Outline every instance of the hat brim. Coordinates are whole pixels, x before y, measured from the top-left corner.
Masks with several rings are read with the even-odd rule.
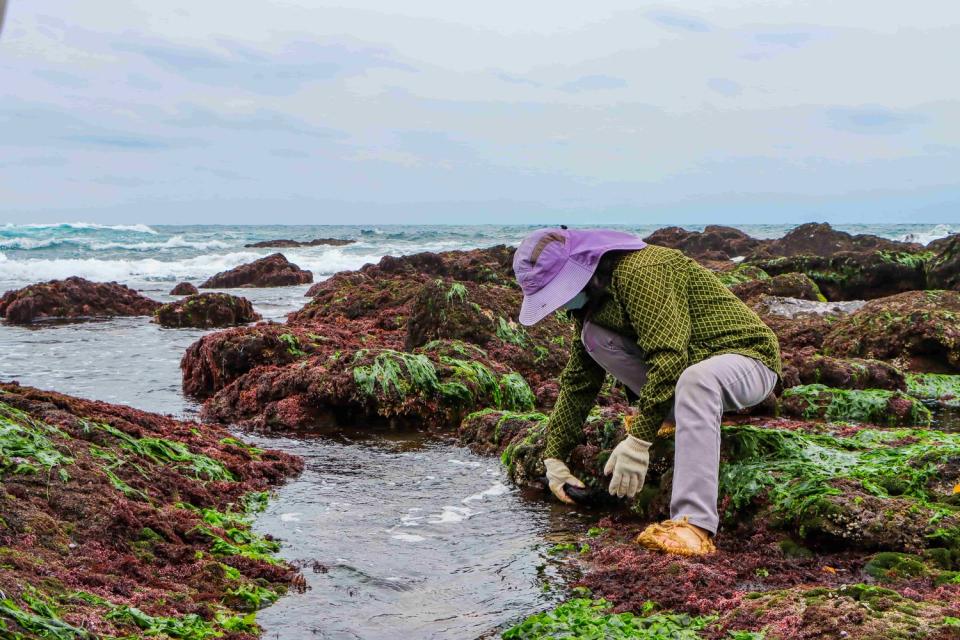
[[[534,294],[524,296],[519,315],[519,320],[522,325],[531,326],[540,321],[561,307],[572,299],[586,287],[593,275],[594,270],[568,259],[562,268],[552,280]]]

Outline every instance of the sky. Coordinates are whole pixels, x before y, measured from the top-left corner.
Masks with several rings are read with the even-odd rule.
[[[868,0],[689,0],[678,2],[595,0],[591,2],[403,0],[96,0],[9,0],[0,45],[0,222],[293,223],[578,223],[953,222],[960,220],[960,87],[955,64],[960,58],[960,1],[921,0],[909,3]]]

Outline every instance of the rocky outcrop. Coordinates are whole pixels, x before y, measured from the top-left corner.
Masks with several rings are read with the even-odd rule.
[[[294,429],[328,425],[348,426],[360,422],[365,425],[378,422],[422,428],[447,429],[471,411],[488,406],[524,411],[532,410],[535,398],[523,377],[486,358],[481,349],[458,341],[434,341],[422,348],[407,352],[376,348],[355,350],[332,357],[312,357],[297,365],[260,367],[240,377],[212,397],[204,406],[204,418],[262,428]]]
[[[895,241],[868,234],[852,235],[846,232],[835,230],[827,223],[807,223],[796,227],[779,239],[764,241],[748,256],[751,260],[787,256],[817,256],[828,258],[842,252],[869,253],[880,251],[891,253],[917,253],[925,248],[920,244]]]
[[[202,288],[278,287],[305,284],[313,282],[312,272],[300,269],[297,265],[290,262],[280,253],[276,253],[269,256],[215,275],[199,286]]]
[[[155,318],[160,325],[173,328],[219,328],[247,324],[261,319],[248,299],[224,293],[205,293],[190,296],[175,302],[163,305],[156,311]]]
[[[740,299],[746,301],[757,299],[768,295],[815,301],[826,301],[824,297],[816,283],[803,273],[786,273],[771,277],[751,280],[731,285],[730,289]]]
[[[38,320],[53,319],[75,319],[101,317],[151,315],[161,304],[145,297],[128,287],[114,283],[97,283],[78,277],[71,277],[64,280],[54,280],[29,286],[22,289],[7,292],[0,300],[0,316],[12,323],[27,324]]]
[[[679,227],[668,227],[660,229],[644,239],[648,243],[680,250],[689,257],[716,260],[726,260],[734,257],[745,256],[760,246],[762,242],[735,228],[717,225],[707,225],[703,232],[691,232]]]
[[[176,296],[182,296],[195,295],[199,293],[199,291],[197,287],[191,283],[187,282],[182,282],[178,284],[170,291],[169,295]]]
[[[803,384],[822,384],[839,389],[876,389],[905,391],[907,387],[906,376],[901,370],[889,363],[877,360],[850,358],[837,358],[818,354],[814,348],[808,347],[793,351],[782,351],[784,366],[784,387],[791,387]]]
[[[824,352],[830,355],[871,358],[891,361],[906,370],[956,372],[960,369],[960,292],[948,291],[913,291],[871,301],[858,311],[835,321],[823,342]]]
[[[307,241],[299,241],[287,239],[269,240],[243,245],[247,248],[292,248],[305,247],[328,246],[345,246],[357,242],[351,239],[319,238]]]
[[[0,611],[0,636],[14,638],[143,637],[149,628],[162,629],[174,638],[258,637],[260,629],[248,613],[278,598],[284,591],[306,587],[297,569],[273,556],[280,543],[250,531],[250,513],[265,504],[268,490],[301,470],[302,462],[289,454],[248,446],[219,426],[177,421],[169,417],[11,384],[0,384],[0,524],[0,590],[4,597]]]
[[[828,255],[809,255],[803,254],[767,259],[754,259],[751,263],[773,276],[792,273],[803,273],[816,283],[823,295],[829,300],[867,300],[887,296],[906,291],[921,290],[926,287],[926,276],[925,265],[930,253],[913,253],[879,250],[858,252],[839,252]]]
[[[947,289],[960,291],[960,234],[956,234],[934,242],[927,247],[935,253],[927,262],[926,266],[927,276],[927,287],[931,289]]]

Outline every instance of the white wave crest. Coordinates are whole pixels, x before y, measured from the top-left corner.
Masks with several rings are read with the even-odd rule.
[[[911,232],[901,235],[898,239],[904,242],[914,242],[926,245],[935,240],[946,237],[954,233],[960,232],[960,226],[944,224],[939,224],[926,231]]]
[[[261,254],[249,252],[237,252],[222,254],[211,254],[178,261],[166,261],[150,258],[139,260],[102,260],[89,258],[81,259],[53,259],[0,260],[0,280],[26,282],[34,282],[78,276],[97,281],[115,281],[119,282],[187,280],[205,278],[217,273],[260,258]]]
[[[182,248],[205,249],[225,249],[232,246],[220,240],[202,241],[190,241],[180,234],[170,238],[163,242],[151,242],[129,243],[116,242],[98,243],[91,243],[88,247],[92,250],[98,250],[121,249],[137,251],[169,250]]]
[[[105,225],[96,223],[78,222],[71,223],[35,223],[19,224],[9,223],[3,226],[8,229],[56,229],[60,228],[67,229],[84,229],[103,230],[126,231],[156,235],[159,233],[147,225],[143,224],[125,225]]]

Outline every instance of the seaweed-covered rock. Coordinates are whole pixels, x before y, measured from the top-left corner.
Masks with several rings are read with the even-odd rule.
[[[463,251],[426,252],[397,257],[385,256],[376,264],[369,264],[354,272],[341,272],[329,280],[317,284],[305,294],[310,297],[318,297],[336,287],[334,283],[328,284],[338,275],[349,276],[377,281],[382,280],[398,280],[402,276],[417,279],[421,284],[432,278],[447,277],[460,281],[500,284],[506,286],[517,286],[513,277],[512,264],[514,249],[503,245],[498,245],[488,248]],[[309,315],[310,304],[304,311]]]
[[[765,296],[774,296],[815,301],[826,301],[817,284],[804,273],[785,273],[771,277],[735,284],[730,287],[731,291],[739,298],[744,301],[751,300]]]
[[[176,296],[182,296],[195,295],[199,293],[199,291],[196,286],[189,282],[182,282],[178,284],[170,291],[169,295]]]
[[[937,252],[927,262],[926,266],[927,278],[927,288],[934,289],[945,289],[960,290],[960,234],[955,234],[931,244],[928,248]]]
[[[932,255],[928,252],[915,253],[899,251],[862,251],[858,252],[840,252],[823,255],[810,255],[802,254],[766,259],[754,259],[751,263],[773,276],[790,273],[803,273],[813,280],[827,300],[867,300],[887,296],[906,291],[921,290],[926,287],[925,261]]]
[[[308,327],[289,326],[281,324],[260,324],[250,327],[243,327],[207,334],[188,347],[180,363],[183,376],[183,390],[187,395],[203,398],[210,396],[255,367],[265,365],[284,365],[319,353],[330,354],[356,337],[351,328],[337,325],[327,325]]]
[[[839,389],[820,384],[808,384],[785,389],[781,396],[780,405],[784,414],[810,419],[823,419],[834,421],[866,422],[888,426],[929,425],[931,420],[930,411],[917,399],[899,391],[891,391],[883,389]]]
[[[868,234],[860,234],[852,235],[846,232],[835,230],[827,223],[806,223],[796,227],[779,239],[762,242],[749,257],[750,259],[767,258],[778,256],[813,256],[830,257],[841,252],[916,252],[924,250],[921,244],[895,241]]]
[[[300,471],[303,462],[288,454],[245,445],[223,428],[180,421],[122,406],[94,402],[11,384],[0,384],[0,590],[0,636],[14,638],[142,637],[148,628],[162,629],[175,637],[206,638],[260,633],[248,611],[273,601],[288,589],[306,586],[297,570],[273,556],[280,544],[251,531],[249,512],[265,504],[268,489]]]
[[[311,272],[299,268],[296,264],[292,263],[281,253],[276,253],[250,263],[238,266],[233,269],[216,274],[200,285],[201,289],[208,288],[274,287],[307,284],[313,282],[313,276]]]
[[[730,526],[755,526],[766,521],[799,538],[856,548],[903,551],[942,546],[960,549],[960,509],[955,504],[953,488],[960,479],[960,435],[915,429],[889,430],[843,427],[844,435],[830,433],[828,425],[816,430],[812,424],[765,419],[759,424],[737,424],[723,426],[720,498],[724,522]],[[538,414],[516,415],[507,412],[483,411],[467,416],[460,428],[461,441],[482,453],[499,453],[513,483],[540,487],[547,417]],[[601,472],[612,447],[623,437],[622,418],[614,412],[595,412],[584,427],[584,442],[570,454],[570,469],[590,487],[602,489],[606,481]],[[669,437],[659,437],[654,445],[646,486],[631,505],[634,512],[651,518],[664,517],[669,499],[672,451]]]
[[[907,370],[960,371],[960,292],[946,291],[914,291],[871,301],[855,313],[836,319],[823,342],[824,353],[837,356],[873,358],[892,361]]]
[[[328,246],[345,246],[357,242],[351,239],[319,238],[307,241],[299,241],[287,239],[269,240],[243,245],[247,248],[294,248],[305,247]]]
[[[367,349],[310,358],[294,365],[259,367],[242,376],[216,394],[203,408],[204,418],[265,428],[306,428],[333,424],[350,425],[361,419],[366,423],[379,418],[395,424],[443,430],[457,424],[466,413],[485,406],[522,410],[532,410],[535,398],[523,377],[487,359],[485,353],[477,347],[456,341],[435,341],[411,353],[385,349]]]
[[[514,320],[522,301],[522,294],[515,288],[495,284],[453,281],[448,279],[437,279],[426,282],[411,303],[405,347],[408,351],[437,339],[463,340],[479,346],[486,350],[489,357],[520,373],[535,387],[559,375],[569,356],[569,345],[573,338],[572,323],[564,315],[554,314],[532,327],[523,327]]]
[[[656,231],[644,239],[647,243],[677,249],[692,258],[728,259],[746,255],[760,246],[762,242],[735,228],[718,225],[707,225],[703,232],[693,232],[677,227],[666,227]]]
[[[819,354],[812,348],[808,347],[794,352],[783,352],[785,386],[789,387],[801,384],[822,384],[839,389],[880,389],[905,391],[907,387],[905,374],[896,367],[883,361],[852,358],[836,358]],[[788,377],[792,382],[787,382]]]
[[[147,298],[126,286],[115,283],[97,283],[78,277],[71,277],[64,280],[56,280],[36,284],[17,290],[8,291],[0,300],[0,316],[12,323],[25,324],[44,319],[69,319],[98,317],[151,315],[161,304]]]
[[[191,327],[198,328],[228,327],[257,321],[262,317],[255,312],[249,300],[224,293],[203,293],[205,294],[192,295],[178,301],[166,304],[156,310],[155,319],[161,326],[177,328]]]
[[[930,373],[906,374],[907,392],[908,394],[925,402],[939,407],[954,408],[960,408],[960,375]]]

